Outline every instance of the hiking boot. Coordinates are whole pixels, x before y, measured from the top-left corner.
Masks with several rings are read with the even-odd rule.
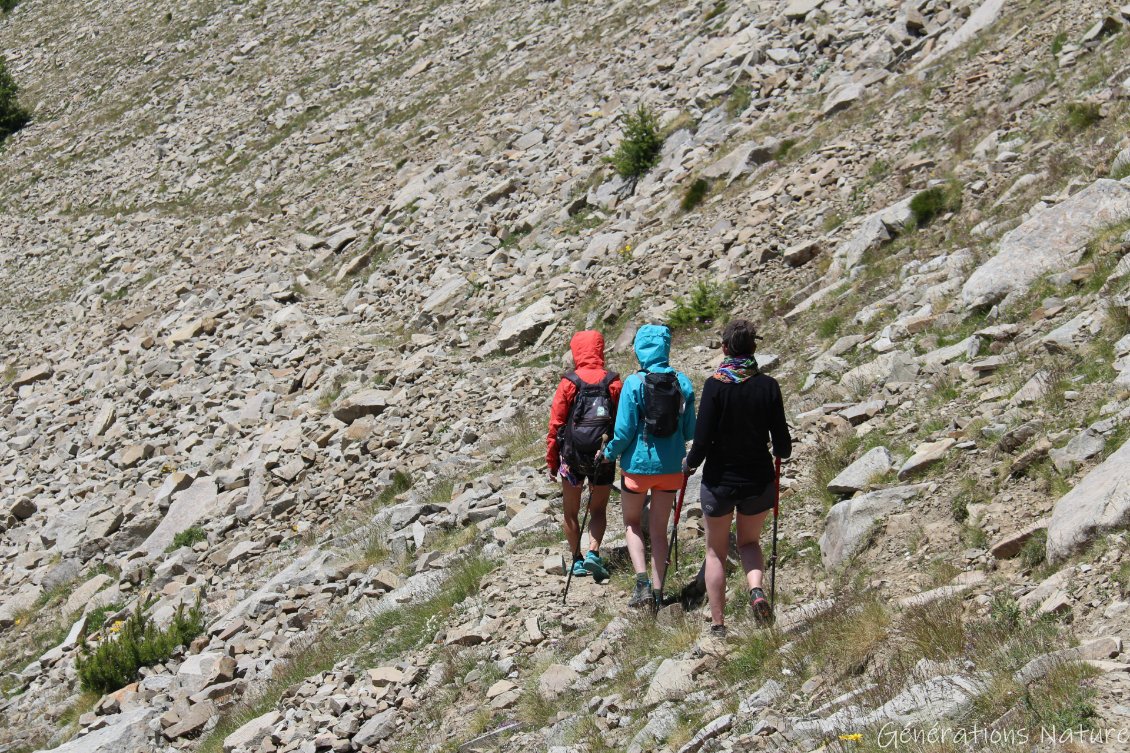
[[[573,577],[585,577],[589,576],[589,571],[586,569],[584,560],[578,559],[573,561],[572,572]]]
[[[691,652],[694,658],[702,658],[707,656],[720,657],[725,655],[728,650],[726,643],[727,633],[726,625],[712,625],[707,632],[699,638]]]
[[[628,602],[628,606],[633,608],[646,607],[654,608],[654,600],[651,588],[651,581],[649,580],[637,580],[632,596]]]
[[[596,552],[589,551],[583,561],[583,566],[586,571],[593,576],[594,581],[599,584],[609,579],[609,573],[606,563]]]
[[[766,626],[772,623],[773,619],[772,610],[763,590],[760,588],[751,588],[749,596],[749,602],[756,622],[760,625]]]

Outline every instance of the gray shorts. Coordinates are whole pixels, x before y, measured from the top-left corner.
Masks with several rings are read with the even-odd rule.
[[[704,516],[711,517],[727,516],[736,509],[739,514],[750,516],[762,513],[773,508],[775,500],[775,484],[771,481],[762,490],[752,485],[731,486],[727,485],[709,486],[704,482],[701,487],[700,500]]]

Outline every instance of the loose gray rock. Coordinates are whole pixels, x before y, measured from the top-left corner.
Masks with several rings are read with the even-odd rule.
[[[851,494],[868,488],[871,482],[887,473],[893,466],[894,461],[889,451],[884,447],[875,447],[857,459],[830,481],[827,487],[830,492],[842,494]]]
[[[902,508],[904,503],[922,493],[927,486],[922,484],[897,487],[875,491],[834,505],[828,513],[824,532],[819,540],[822,562],[827,570],[835,569],[863,546],[873,524],[882,517]]]
[[[975,270],[963,286],[961,294],[966,307],[981,307],[994,304],[1013,293],[1022,293],[1043,275],[1068,269],[1078,263],[1082,250],[1101,230],[1130,218],[1130,185],[1102,178],[1060,204],[1040,212],[1003,237],[996,255]]]
[[[1101,464],[1090,471],[1077,486],[1061,498],[1055,505],[1048,527],[1047,556],[1050,562],[1061,561],[1088,544],[1105,531],[1127,526],[1130,522],[1130,442],[1126,442]]]

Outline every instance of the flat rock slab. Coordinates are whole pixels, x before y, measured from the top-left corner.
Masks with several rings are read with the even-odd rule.
[[[916,449],[914,454],[903,463],[898,473],[899,480],[905,480],[943,459],[948,451],[956,444],[956,440],[952,438],[945,438],[938,441],[920,444]]]
[[[694,676],[702,664],[702,660],[687,660],[665,659],[660,665],[652,679],[643,701],[646,707],[667,700],[679,701],[695,689]]]
[[[1092,469],[1076,486],[1056,503],[1048,526],[1047,557],[1050,562],[1058,562],[1084,547],[1105,531],[1130,525],[1130,442],[1126,442],[1101,464]]]
[[[1085,246],[1102,230],[1130,218],[1130,185],[1109,179],[1101,179],[1061,203],[1039,213],[1003,237],[997,254],[973,272],[962,288],[962,300],[967,307],[979,307],[991,305],[1011,294],[1024,292],[1041,277],[1049,273],[1063,271],[1076,265]]]
[[[557,319],[558,313],[551,298],[546,297],[540,299],[524,310],[502,321],[497,338],[498,347],[507,352],[511,352],[533,343],[547,326]]]
[[[543,673],[538,681],[538,692],[544,699],[551,700],[566,692],[579,677],[578,673],[568,666],[560,664],[552,664]]]
[[[275,725],[282,717],[278,711],[272,710],[246,723],[225,738],[223,742],[224,753],[231,753],[236,749],[241,747],[253,750],[263,738],[272,731]]]
[[[150,556],[161,554],[173,541],[176,534],[213,515],[217,509],[219,496],[215,480],[211,477],[205,476],[195,480],[189,488],[177,495],[162,520],[140,547]]]
[[[122,712],[118,714],[106,717],[107,722],[105,726],[80,737],[76,737],[64,744],[51,750],[51,753],[150,753],[153,749],[152,733],[149,729],[149,722],[154,713],[150,708],[140,708]],[[37,751],[37,753],[47,753],[47,751]]]
[[[1104,450],[1106,442],[1104,437],[1091,429],[1087,429],[1071,439],[1064,447],[1050,450],[1048,454],[1053,464],[1060,473],[1071,473],[1077,465],[1096,456]]]
[[[333,409],[333,417],[349,425],[363,416],[379,416],[389,406],[389,395],[385,391],[373,389],[366,389],[353,394],[340,402]]]
[[[918,484],[878,490],[834,505],[828,513],[824,531],[819,542],[823,564],[829,570],[836,568],[863,547],[873,524],[881,518],[901,508],[909,500],[917,496],[925,490],[926,485]]]
[[[886,473],[893,467],[894,460],[886,447],[875,447],[857,459],[830,481],[827,487],[830,492],[841,494],[850,494],[867,489],[872,482]]]
[[[1016,532],[1004,535],[990,546],[990,551],[996,559],[1009,559],[1018,555],[1024,545],[1037,533],[1042,530],[1046,530],[1048,523],[1047,519],[1042,519]]]

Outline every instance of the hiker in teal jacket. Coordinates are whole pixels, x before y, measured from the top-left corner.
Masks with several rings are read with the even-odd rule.
[[[694,388],[687,375],[675,371],[669,364],[671,333],[667,326],[645,325],[635,334],[634,349],[642,370],[625,378],[620,397],[613,439],[604,449],[604,457],[610,462],[620,459],[622,474],[621,500],[628,547],[636,575],[636,587],[629,606],[655,605],[655,592],[662,591],[664,566],[667,556],[668,543],[666,533],[673,502],[683,483],[682,463],[686,452],[686,442],[693,439],[695,430]],[[643,418],[645,406],[645,378],[647,373],[675,374],[682,397],[672,409],[678,413],[674,432],[668,436],[652,436],[645,429]],[[652,578],[648,579],[646,569],[646,553],[641,526],[643,505],[649,491],[651,495],[649,524],[652,535]]]

